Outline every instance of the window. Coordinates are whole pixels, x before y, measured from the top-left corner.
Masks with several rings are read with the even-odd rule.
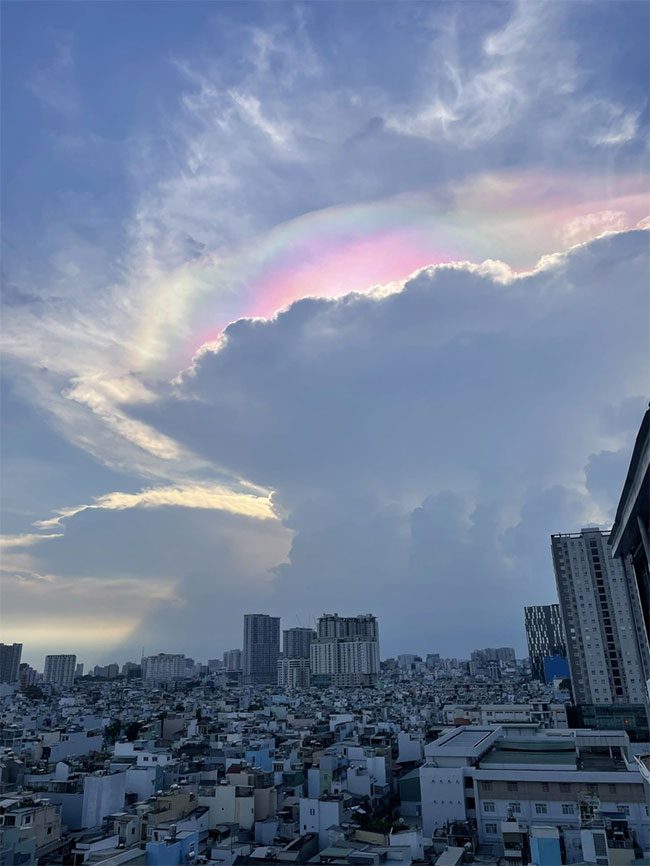
[[[628,805],[622,804],[617,804],[617,810],[618,812],[623,814],[628,815],[630,814],[630,808]]]
[[[546,792],[549,791],[549,783],[545,782],[543,782],[542,785],[542,790]]]
[[[483,805],[484,812],[495,812],[495,803],[491,801],[485,801]]]
[[[508,804],[508,809],[512,811],[513,814],[521,814],[521,805],[520,803],[515,801]]]
[[[570,783],[560,783],[560,790],[564,792],[570,791],[571,789]]]
[[[496,823],[486,823],[485,826],[485,831],[487,835],[496,835],[497,831],[497,827]]]
[[[565,815],[572,815],[575,813],[575,809],[573,804],[562,804],[562,814]]]
[[[510,792],[515,792],[518,790],[518,786],[517,782],[508,782],[507,785],[507,790]]]
[[[536,802],[535,807],[536,814],[547,814],[547,804],[543,803],[537,803]]]
[[[490,781],[485,781],[481,783],[482,787],[482,790],[487,791],[491,791],[492,789],[492,782]]]

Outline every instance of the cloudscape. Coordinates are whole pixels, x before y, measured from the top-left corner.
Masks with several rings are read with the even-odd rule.
[[[436,652],[465,658],[477,646],[511,646],[524,655],[523,607],[556,600],[550,534],[612,525],[649,392],[648,4],[622,2],[334,3],[5,3],[2,12],[3,286],[1,611],[3,640],[24,643],[23,660],[40,666],[45,653],[75,653],[91,664],[168,651],[204,659],[241,644],[242,616],[254,609],[283,617],[283,627],[312,625],[324,611],[377,615],[383,655]]]

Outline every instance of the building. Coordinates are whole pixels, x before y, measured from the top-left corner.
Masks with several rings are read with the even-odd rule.
[[[286,688],[308,688],[310,685],[310,660],[307,658],[287,658],[283,657],[278,659],[277,666],[277,685]]]
[[[613,704],[639,705],[645,703],[644,665],[636,627],[640,613],[635,607],[628,591],[628,582],[621,560],[612,557],[608,533],[595,528],[587,528],[578,533],[552,535],[553,559],[575,702],[579,705],[607,706]]]
[[[555,656],[566,657],[566,651],[559,604],[524,607],[524,617],[529,657],[532,677],[541,682],[546,682],[544,670],[544,659]]]
[[[237,672],[242,670],[242,649],[233,649],[224,652],[223,659],[223,667],[228,672]]]
[[[21,663],[19,667],[19,677],[20,687],[23,689],[27,688],[36,684],[37,680],[37,671],[28,664],[26,663]]]
[[[567,728],[567,714],[564,704],[556,703],[535,702],[524,704],[507,703],[503,704],[446,704],[440,709],[441,720],[446,725],[507,725],[516,726],[520,725],[524,728]]]
[[[377,619],[370,614],[353,617],[340,617],[336,614],[326,614],[319,619],[317,636],[312,642],[310,650],[310,662],[312,684],[343,687],[364,686],[375,686],[380,667]]]
[[[554,680],[566,680],[570,679],[570,670],[568,661],[566,657],[561,655],[544,656],[543,662],[544,678],[545,683],[552,684]]]
[[[142,669],[140,664],[133,662],[125,662],[122,667],[121,674],[128,679],[142,676]]]
[[[650,556],[650,408],[645,412],[635,444],[630,464],[617,510],[614,524],[609,539],[614,558],[622,562],[632,603],[640,613],[635,622],[637,639],[641,649],[640,654],[645,663],[644,675],[647,686],[647,694],[650,701],[650,568],[649,564]]]
[[[44,682],[63,688],[73,687],[76,668],[76,655],[72,654],[59,654],[45,656],[44,675]]]
[[[283,654],[286,659],[309,659],[310,655],[310,648],[312,641],[315,637],[316,633],[313,629],[300,627],[288,629],[283,631]]]
[[[508,842],[508,832],[517,831],[511,821],[523,831],[524,850],[537,826],[551,826],[558,829],[568,864],[584,861],[581,835],[585,820],[584,806],[588,799],[598,803],[603,820],[615,820],[622,828],[622,837],[630,841],[625,850],[632,851],[632,837],[642,851],[650,848],[650,819],[646,810],[643,779],[630,748],[629,739],[623,731],[547,731],[528,737],[509,737],[501,727],[464,726],[448,732],[425,746],[425,762],[420,769],[422,828],[425,836],[435,835],[436,831],[458,822],[472,821],[476,824],[479,844],[489,847],[499,857],[512,848]],[[507,857],[509,864],[532,862],[520,848],[519,859]],[[629,858],[608,861],[618,863],[629,862]]]
[[[277,679],[277,663],[280,651],[280,618],[270,616],[266,614],[245,614],[244,620],[243,676],[245,684],[275,684]]]
[[[0,803],[0,825],[3,829],[0,833],[0,864],[35,864],[39,862],[48,862],[45,858],[54,853],[61,845],[61,810],[59,805],[52,804],[46,800],[41,800],[31,792],[11,794],[4,794]]]
[[[142,658],[142,676],[145,682],[154,684],[159,683],[175,682],[186,678],[186,659],[184,654],[174,654],[160,653],[152,656]]]
[[[114,679],[119,676],[119,667],[117,663],[113,663],[104,666],[94,665],[93,674],[96,677],[100,677],[106,679]]]
[[[18,643],[8,644],[0,643],[0,683],[16,683],[19,679],[19,670],[22,651],[22,644]]]

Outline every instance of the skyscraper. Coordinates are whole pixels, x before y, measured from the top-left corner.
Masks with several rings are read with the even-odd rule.
[[[292,659],[297,659],[304,658],[309,659],[311,642],[316,636],[316,632],[309,628],[296,627],[283,631],[283,654],[285,658]]]
[[[0,683],[14,683],[18,681],[21,655],[22,651],[22,644],[18,643],[8,644],[0,643]]]
[[[620,560],[612,557],[608,533],[595,528],[587,528],[578,533],[552,535],[552,551],[562,619],[576,704],[600,706],[623,704],[642,705],[645,701],[643,647],[638,643],[636,625],[641,613],[630,596],[626,575]]]
[[[533,678],[543,682],[545,678],[544,673],[544,659],[553,656],[566,656],[566,651],[559,604],[552,604],[524,607],[525,626],[531,670]]]
[[[310,664],[309,659],[302,657],[289,658],[283,657],[278,659],[277,666],[277,682],[278,686],[292,688],[308,688],[310,684]]]
[[[76,663],[76,655],[70,654],[59,654],[45,656],[44,677],[44,681],[53,685],[65,688],[72,686],[74,682]]]
[[[331,685],[340,687],[355,686],[375,686],[379,670],[379,652],[377,619],[371,615],[364,615],[353,617],[340,617],[336,614],[325,614],[319,619],[317,637],[312,641],[310,651],[310,664],[312,683],[319,685]]]
[[[277,682],[277,662],[280,650],[280,618],[270,616],[266,614],[246,614],[244,619],[243,671],[244,684],[272,684]]]
[[[641,648],[641,657],[648,659],[644,672],[647,685],[647,695],[650,702],[650,488],[650,409],[646,409],[636,440],[627,476],[623,488],[610,538],[613,556],[622,561],[633,606],[641,611],[636,621],[637,639]]]
[[[242,670],[242,649],[233,649],[224,652],[223,657],[223,665],[225,670],[229,672],[236,672]]]
[[[143,681],[149,683],[170,683],[182,680],[187,677],[186,658],[184,654],[177,654],[159,653],[159,654],[142,658],[141,664]]]

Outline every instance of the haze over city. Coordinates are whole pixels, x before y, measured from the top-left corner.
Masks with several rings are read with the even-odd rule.
[[[593,525],[611,528],[648,398],[648,4],[622,3],[4,3],[2,11],[3,364],[2,369],[2,641],[23,643],[22,660],[42,668],[45,653],[74,653],[88,664],[135,660],[164,651],[206,660],[242,643],[242,615],[262,611],[282,618],[282,627],[312,626],[324,612],[373,613],[380,623],[382,657],[413,653],[465,658],[477,647],[512,647],[526,655],[522,608],[557,601],[549,536]]]

